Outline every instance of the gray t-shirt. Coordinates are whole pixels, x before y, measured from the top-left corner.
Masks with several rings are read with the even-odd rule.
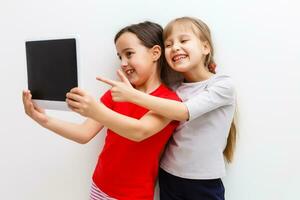
[[[176,89],[177,93],[187,107],[189,112],[189,120],[180,124],[173,135],[166,149],[161,162],[161,167],[167,172],[179,177],[191,179],[211,179],[220,178],[225,175],[225,163],[223,155],[223,150],[225,149],[229,131],[235,110],[236,100],[233,82],[230,77],[223,75],[214,75],[209,79],[204,81],[192,83],[183,83]]]

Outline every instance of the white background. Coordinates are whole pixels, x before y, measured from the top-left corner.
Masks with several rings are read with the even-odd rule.
[[[93,0],[77,1],[71,0],[0,0],[0,89],[1,93],[0,116],[0,199],[11,200],[56,200],[66,199],[79,200],[88,199],[92,173],[106,133],[102,132],[88,144],[80,145],[56,135],[38,126],[24,114],[21,99],[21,90],[27,87],[25,50],[24,41],[28,38],[55,37],[75,35],[79,37],[79,54],[82,86],[97,98],[109,87],[96,81],[95,76],[99,74],[111,78],[116,78],[115,71],[119,64],[113,42],[114,34],[123,26],[147,20],[154,21],[164,25],[173,18],[187,15],[201,18],[211,27],[216,50],[216,59],[218,66],[218,71],[232,76],[235,82],[238,95],[238,121],[239,135],[237,152],[235,162],[228,166],[228,174],[224,180],[227,200],[293,200],[298,199],[300,172],[300,124],[299,120],[300,84],[300,62],[299,58],[300,48],[299,3],[295,0],[267,0],[229,1],[175,0],[122,1],[112,0],[107,1]],[[80,123],[84,119],[70,112],[48,111],[49,115]]]

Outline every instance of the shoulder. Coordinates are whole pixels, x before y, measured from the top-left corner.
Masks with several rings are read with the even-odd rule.
[[[217,75],[208,83],[207,88],[207,90],[216,97],[217,96],[218,98],[229,99],[233,101],[234,102],[236,98],[236,93],[233,80],[230,76],[226,75]]]
[[[111,99],[112,97],[111,92],[112,91],[108,90],[101,96],[100,100],[105,99]]]
[[[214,88],[224,90],[230,92],[234,92],[235,88],[234,86],[234,82],[232,78],[230,76],[221,74],[219,75],[220,74],[216,75],[208,82],[207,88]]]
[[[230,76],[222,74],[216,74],[218,75],[214,75],[214,76],[209,83],[209,85],[214,85],[225,84],[223,85],[228,86],[233,87],[234,85],[233,80]]]
[[[112,91],[108,90],[100,97],[100,101],[108,107],[111,107],[113,103],[111,92]]]

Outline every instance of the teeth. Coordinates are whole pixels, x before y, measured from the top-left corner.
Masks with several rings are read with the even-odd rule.
[[[181,55],[173,57],[173,61],[175,61],[175,62],[180,60],[184,58],[186,58],[186,56],[184,55]]]
[[[127,70],[126,73],[128,75],[132,74],[134,71],[132,68],[131,70]]]

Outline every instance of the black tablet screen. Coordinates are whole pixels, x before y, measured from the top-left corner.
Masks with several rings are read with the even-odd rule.
[[[28,78],[28,89],[31,91],[33,99],[49,100],[60,101],[65,101],[66,97],[66,93],[70,91],[71,88],[78,86],[77,73],[76,41],[75,39],[58,39],[56,40],[28,41],[26,43],[27,72]]]

